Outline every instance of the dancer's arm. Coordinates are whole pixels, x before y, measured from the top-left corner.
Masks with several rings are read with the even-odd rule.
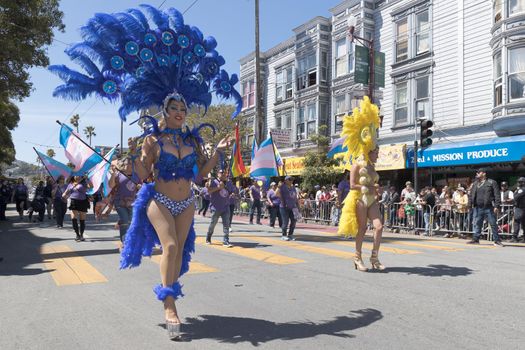
[[[226,137],[222,139],[216,147],[216,149],[213,155],[202,167],[199,172],[200,175],[204,177],[205,175],[209,174],[211,170],[215,167],[218,162],[220,158],[220,154],[224,155],[224,152],[229,145],[230,136],[226,136]]]

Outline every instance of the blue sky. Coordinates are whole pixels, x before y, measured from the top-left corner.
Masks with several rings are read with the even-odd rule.
[[[120,120],[117,113],[118,106],[95,98],[84,100],[80,104],[52,97],[52,90],[62,82],[44,68],[30,70],[34,90],[30,97],[19,103],[21,118],[19,125],[13,133],[17,159],[34,163],[36,159],[32,146],[42,151],[53,146],[57,155],[56,160],[66,161],[63,150],[59,147],[58,138],[59,126],[54,122],[58,120],[68,122],[71,115],[76,113],[80,114],[80,127],[94,126],[97,136],[92,140],[95,145],[114,145],[120,142]],[[199,27],[205,36],[212,35],[218,40],[218,50],[226,60],[226,70],[230,73],[239,73],[239,59],[254,50],[254,0],[198,0],[185,14],[185,23]],[[266,50],[293,35],[292,29],[316,16],[330,16],[329,9],[341,2],[341,0],[260,0],[260,10],[261,50]],[[63,43],[74,43],[80,40],[79,28],[96,12],[117,12],[132,7],[136,7],[145,1],[109,0],[90,0],[86,1],[62,0],[59,5],[64,14],[65,33],[56,33],[56,40],[48,49],[51,64],[64,64],[74,67],[63,51],[67,46]],[[183,12],[196,0],[166,0],[162,8],[174,7]],[[139,133],[137,127],[124,124],[124,140]],[[160,6],[164,0],[149,1],[149,5]]]

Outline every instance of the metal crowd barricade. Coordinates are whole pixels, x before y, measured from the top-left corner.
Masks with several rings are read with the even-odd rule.
[[[404,203],[393,203],[384,205],[384,226],[397,232],[414,233],[426,232],[427,234],[432,235],[432,224],[434,219],[432,215],[432,209],[429,205],[414,204],[409,207]],[[426,215],[427,220],[424,219]]]
[[[308,199],[300,200],[300,212],[304,222],[313,221],[319,223],[328,224],[332,223],[332,216],[334,215],[334,211],[335,201],[317,201]]]

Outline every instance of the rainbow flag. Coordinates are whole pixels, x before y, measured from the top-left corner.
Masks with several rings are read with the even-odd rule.
[[[243,175],[247,172],[241,155],[241,148],[237,145],[240,145],[240,141],[239,128],[237,123],[235,130],[235,141],[232,152],[231,159],[231,165],[230,169],[233,178],[238,177]]]

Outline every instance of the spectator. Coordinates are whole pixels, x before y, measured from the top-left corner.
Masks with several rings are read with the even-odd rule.
[[[46,176],[46,182],[44,190],[44,195],[45,203],[47,210],[48,219],[52,219],[53,201],[52,194],[54,181],[52,177],[48,176],[47,178]]]
[[[430,188],[426,187],[422,190],[423,194],[421,204],[423,207],[423,217],[425,225],[425,232],[423,235],[427,236],[430,234],[431,224],[431,214],[433,209],[432,209],[435,205],[436,204],[436,200]]]
[[[206,244],[211,244],[211,238],[215,227],[218,221],[219,217],[222,219],[223,229],[223,246],[228,247],[232,247],[229,241],[229,228],[230,216],[229,197],[230,193],[226,187],[227,178],[224,171],[220,170],[218,173],[218,177],[207,184],[211,199],[211,205],[214,210],[207,233]]]
[[[298,214],[297,201],[298,203],[297,191],[293,184],[293,178],[290,176],[285,176],[285,183],[281,187],[277,189],[277,195],[281,200],[280,208],[281,214],[283,220],[282,225],[282,239],[286,241],[294,240],[293,235],[297,219],[296,215]]]
[[[395,187],[391,186],[389,189],[389,198],[387,204],[388,202],[389,210],[389,218],[388,223],[390,228],[392,228],[397,224],[396,217],[397,217],[396,213],[397,211],[396,204],[400,202],[400,196]]]
[[[415,228],[414,222],[415,214],[415,209],[414,205],[410,196],[409,195],[406,199],[406,204],[404,205],[404,209],[407,220],[407,227],[411,230]]]
[[[476,179],[473,185],[470,200],[470,202],[474,208],[474,232],[473,239],[466,243],[473,244],[479,244],[480,237],[483,223],[487,220],[491,228],[493,237],[494,245],[499,247],[503,246],[500,238],[498,234],[498,229],[496,221],[496,215],[499,211],[499,207],[501,203],[501,195],[496,181],[487,178],[486,169],[482,168],[477,170]]]
[[[267,193],[267,203],[270,215],[270,221],[269,225],[273,228],[275,227],[275,223],[276,217],[278,220],[279,228],[282,228],[282,218],[280,212],[280,205],[281,201],[279,197],[277,196],[276,192],[278,187],[276,183],[272,182],[270,185],[270,189]],[[278,183],[282,186],[282,181]]]
[[[198,214],[202,214],[203,217],[206,217],[206,213],[209,207],[210,201],[210,193],[209,195],[207,184],[205,184],[205,185],[200,191],[200,195],[202,200],[202,204],[200,210],[199,208]],[[208,182],[211,181],[211,178],[208,178]]]
[[[448,231],[452,230],[451,229],[450,224],[451,220],[451,216],[453,203],[451,196],[449,193],[445,193],[442,204],[440,204],[438,210],[437,217],[439,228]]]
[[[519,177],[517,188],[515,192],[514,199],[515,203],[514,212],[514,224],[513,237],[511,242],[518,242],[520,227],[523,231],[523,239],[525,243],[525,177]]]
[[[467,229],[466,225],[468,217],[469,204],[468,200],[468,196],[464,187],[458,187],[453,200],[454,205],[456,209],[456,220],[458,225],[457,228],[461,238],[465,238],[465,235],[461,232],[463,232]],[[450,235],[445,235],[445,237],[450,237]]]
[[[405,201],[407,194],[411,194],[414,193],[414,197],[412,198],[413,200],[415,199],[415,195],[412,183],[411,181],[407,181],[405,184],[405,188],[401,191],[401,197],[400,195],[401,201]]]
[[[262,207],[261,200],[261,190],[257,180],[254,179],[252,185],[249,190],[249,194],[252,201],[252,204],[250,210],[250,218],[249,220],[250,224],[253,224],[253,219],[255,211],[257,211],[256,223],[261,226],[261,205]]]
[[[500,183],[500,194],[502,207],[501,208],[501,220],[498,224],[502,227],[502,231],[506,233],[510,233],[510,224],[511,220],[510,218],[512,214],[513,210],[514,200],[514,196],[513,191],[509,190],[508,182],[504,181]]]
[[[343,177],[343,178],[339,183],[337,189],[337,197],[336,202],[337,214],[338,218],[337,223],[338,225],[339,219],[340,215],[341,217],[341,212],[343,205],[343,203],[348,194],[350,190],[349,175],[349,171],[345,170]]]

